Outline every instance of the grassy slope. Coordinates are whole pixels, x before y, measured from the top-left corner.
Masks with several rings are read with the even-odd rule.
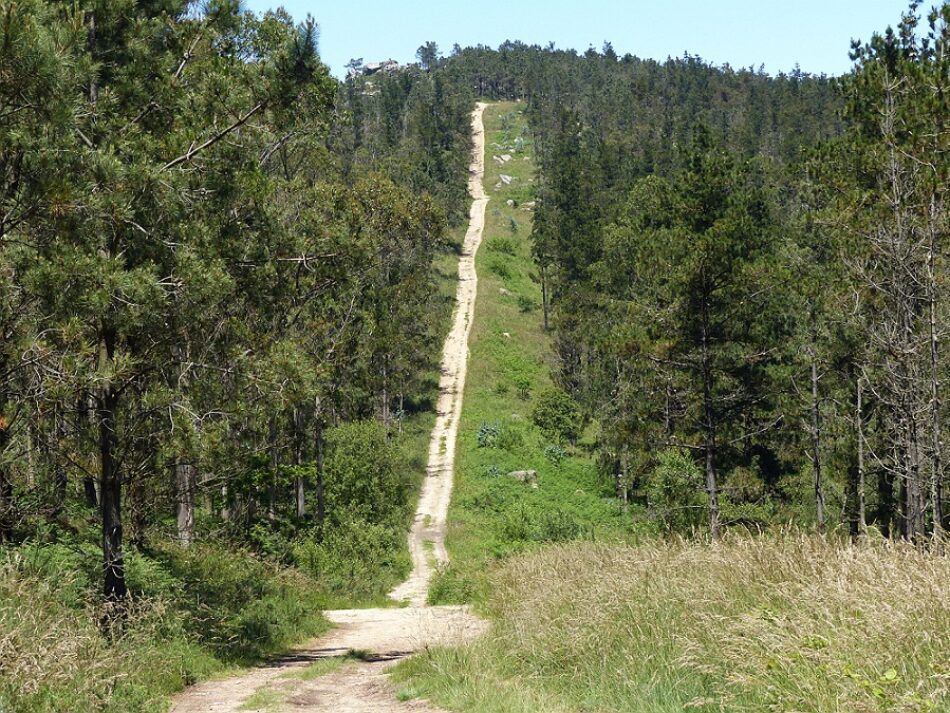
[[[495,624],[486,637],[460,650],[437,650],[403,664],[397,674],[416,695],[424,695],[449,708],[480,713],[536,713],[540,711],[635,711],[647,713],[742,711],[792,711],[824,713],[862,713],[874,711],[950,711],[950,605],[947,600],[950,560],[906,545],[871,544],[853,547],[812,535],[780,534],[756,538],[734,537],[715,547],[697,543],[651,543],[634,546],[568,544],[514,558],[496,575],[489,609]]]
[[[521,133],[526,124],[520,103],[492,104],[486,111],[486,189],[490,197],[482,245],[477,256],[479,292],[469,344],[470,353],[457,451],[455,489],[449,515],[448,546],[452,565],[436,579],[430,597],[436,603],[482,600],[489,564],[542,543],[578,539],[616,539],[625,528],[620,511],[606,484],[598,478],[593,462],[580,451],[556,465],[545,456],[546,441],[530,419],[535,397],[551,384],[546,358],[550,351],[549,335],[543,332],[540,289],[530,251],[531,207],[534,174],[533,147],[530,135]],[[498,424],[503,447],[478,448],[477,433],[483,423]],[[540,486],[535,490],[506,476],[508,471],[536,469]],[[492,157],[510,153],[514,159],[502,165]],[[502,174],[515,178],[511,185],[498,188]],[[523,151],[513,150],[517,138],[524,140]]]
[[[591,461],[575,456],[556,468],[545,460],[536,430],[528,424],[531,402],[519,399],[515,381],[527,376],[536,394],[549,380],[542,358],[549,348],[537,312],[520,313],[517,296],[540,300],[528,253],[529,213],[504,206],[507,199],[530,200],[531,163],[518,156],[503,168],[490,160],[502,139],[499,117],[518,105],[500,105],[487,111],[489,223],[478,261],[480,283],[457,460],[457,484],[450,516],[449,548],[453,563],[437,582],[433,595],[438,601],[472,601],[494,621],[491,631],[477,642],[458,649],[435,650],[401,663],[394,673],[406,696],[425,696],[450,709],[478,713],[525,713],[572,711],[638,711],[660,713],[679,711],[950,711],[950,604],[945,583],[950,580],[950,561],[901,546],[870,545],[854,548],[815,536],[784,534],[756,539],[735,537],[714,548],[701,543],[618,543],[629,534],[597,481]],[[523,443],[508,450],[476,447],[476,433],[482,421],[498,421],[521,433]],[[491,469],[537,468],[542,486],[536,491],[489,473]],[[510,258],[489,249],[493,238],[508,235],[508,217],[518,220],[517,254]],[[578,542],[538,548],[537,541],[567,539],[590,531],[609,544]],[[493,190],[501,172],[518,177],[511,188]],[[564,513],[546,526],[545,514]]]

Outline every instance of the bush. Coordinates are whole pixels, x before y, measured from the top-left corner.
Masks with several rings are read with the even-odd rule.
[[[682,449],[671,448],[662,452],[659,456],[657,465],[649,476],[646,485],[646,490],[649,506],[658,519],[669,531],[686,532],[700,525],[705,517],[706,509],[706,498],[703,488],[703,474],[688,452]]]
[[[560,510],[543,510],[522,504],[505,512],[501,528],[502,537],[509,542],[524,542],[547,543],[566,542],[578,539],[583,532],[582,526],[569,514]]]
[[[406,465],[398,448],[388,441],[385,428],[377,422],[356,422],[331,429],[327,433],[327,454],[325,462],[325,492],[328,523],[338,524],[356,520],[372,523],[404,523],[404,518],[408,516],[408,500],[411,489],[410,469]]]
[[[486,247],[489,252],[495,252],[504,254],[510,256],[517,256],[517,244],[513,239],[506,237],[493,237],[486,242]]]
[[[409,562],[404,549],[405,527],[367,522],[357,519],[349,519],[325,528],[322,542],[309,538],[299,540],[295,546],[295,560],[298,566],[319,581],[331,594],[350,600],[357,598],[365,600],[382,597],[408,572]]]
[[[559,465],[566,456],[566,452],[559,444],[549,444],[544,447],[544,452],[545,458],[555,466]]]
[[[532,387],[532,383],[530,379],[526,377],[517,377],[515,384],[518,391],[519,398],[523,400],[527,400],[530,398],[530,394]]]
[[[517,453],[522,447],[524,443],[524,435],[522,430],[517,424],[508,422],[502,425],[496,443],[497,447],[512,453]]]
[[[523,313],[529,313],[533,311],[537,308],[537,303],[529,297],[520,294],[517,299],[519,310]]]
[[[541,393],[533,410],[532,419],[547,437],[557,442],[568,442],[574,445],[580,433],[582,419],[577,405],[571,396],[561,389],[555,388],[550,388]]]
[[[503,279],[509,279],[512,275],[510,267],[506,259],[496,256],[492,256],[488,262],[488,270]]]
[[[493,448],[497,446],[500,429],[500,425],[495,422],[483,422],[479,427],[476,436],[476,443],[479,448]]]
[[[130,547],[127,551],[127,581],[132,594],[120,625],[105,632],[99,625],[103,618],[99,580],[99,553],[84,540],[94,533],[85,530],[68,541],[28,544],[15,551],[0,550],[0,710],[28,713],[82,713],[107,710],[116,713],[134,713],[159,710],[165,697],[235,662],[247,663],[275,653],[300,639],[326,630],[321,613],[326,603],[314,581],[298,572],[265,564],[243,549],[200,543],[185,549],[176,544],[156,542],[148,555]]]

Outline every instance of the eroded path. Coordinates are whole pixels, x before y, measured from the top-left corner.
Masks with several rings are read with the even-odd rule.
[[[430,440],[427,471],[409,540],[413,568],[408,579],[389,594],[395,600],[407,602],[406,608],[326,611],[327,618],[338,626],[329,634],[277,661],[236,677],[203,683],[186,690],[173,704],[172,713],[216,713],[257,710],[350,713],[396,713],[402,711],[437,712],[426,701],[399,702],[384,670],[395,661],[427,647],[460,642],[478,634],[485,625],[464,607],[425,607],[430,580],[437,564],[448,560],[444,541],[448,508],[452,490],[454,453],[467,365],[468,343],[477,292],[475,255],[482,238],[488,199],[483,187],[485,138],[482,117],[486,104],[478,104],[472,118],[474,151],[470,171],[469,188],[473,201],[459,265],[459,282],[454,320],[443,350],[436,423]],[[358,656],[339,663],[343,657],[354,653]]]

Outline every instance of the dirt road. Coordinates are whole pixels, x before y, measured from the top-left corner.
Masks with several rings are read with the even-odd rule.
[[[467,364],[468,342],[477,291],[475,256],[482,237],[488,199],[483,186],[485,140],[482,115],[486,105],[478,104],[472,118],[474,149],[468,186],[474,202],[459,264],[457,306],[452,327],[444,345],[436,423],[430,440],[427,471],[409,540],[413,568],[408,579],[393,590],[389,597],[408,604],[405,608],[327,611],[325,616],[338,626],[327,635],[271,664],[225,680],[204,682],[185,691],[173,704],[172,713],[221,713],[235,711],[302,711],[310,713],[396,713],[404,711],[437,712],[426,701],[399,702],[384,670],[397,660],[429,646],[459,642],[482,631],[485,624],[462,607],[425,607],[430,580],[437,564],[448,560],[444,540],[448,507],[452,490],[454,453]],[[348,660],[328,674],[315,677],[308,675],[314,668],[352,652],[358,652],[358,660]]]

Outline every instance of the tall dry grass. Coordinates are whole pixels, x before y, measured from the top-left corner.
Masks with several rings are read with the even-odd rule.
[[[718,545],[655,542],[632,547],[579,544],[552,547],[511,560],[497,573],[491,607],[496,622],[489,636],[466,650],[437,653],[406,666],[401,674],[420,690],[466,710],[739,711],[950,711],[950,560],[900,543],[850,544],[812,535],[784,533],[760,537],[731,537]],[[471,680],[491,681],[489,693],[481,697],[470,684]]]

